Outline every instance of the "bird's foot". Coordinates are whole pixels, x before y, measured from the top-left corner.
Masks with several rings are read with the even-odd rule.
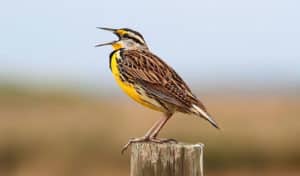
[[[128,142],[126,143],[122,149],[121,154],[123,154],[132,143],[142,142],[149,141],[150,137],[149,139],[149,136],[142,136],[144,137],[134,138],[130,138]]]
[[[173,139],[169,138],[171,139],[165,138],[150,138],[149,141],[151,142],[158,143],[162,144],[160,143],[168,143],[169,142],[178,143],[177,140]]]
[[[157,138],[145,136],[137,138],[133,138],[129,139],[129,140],[124,146],[121,152],[123,154],[132,143],[143,142],[151,142],[158,143],[162,144],[160,143],[165,143],[169,142],[178,143],[177,140],[173,139],[161,138]]]

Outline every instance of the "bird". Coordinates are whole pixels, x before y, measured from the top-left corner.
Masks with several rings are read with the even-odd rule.
[[[111,45],[113,49],[109,56],[109,67],[119,87],[131,98],[142,105],[156,111],[162,112],[163,116],[148,130],[144,136],[136,138],[130,138],[123,148],[122,153],[133,143],[146,141],[158,143],[171,142],[178,142],[174,139],[166,139],[157,137],[160,131],[175,112],[178,112],[195,115],[208,121],[213,126],[218,129],[220,129],[216,122],[211,116],[204,105],[196,96],[182,78],[177,74],[175,70],[159,57],[152,52],[150,50],[143,36],[137,31],[127,28],[120,28],[116,29],[104,27],[96,27],[99,29],[112,32],[119,38],[111,42],[103,43],[95,45],[95,47],[100,47],[108,45]]]

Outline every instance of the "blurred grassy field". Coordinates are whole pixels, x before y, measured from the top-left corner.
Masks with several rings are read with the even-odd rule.
[[[137,137],[143,135],[152,124],[161,114],[141,107],[125,97],[112,96],[111,98],[93,98],[58,92],[37,92],[8,88],[1,88],[0,93],[0,175],[17,176],[82,176],[111,175],[118,176],[129,175],[129,154],[121,155],[120,150],[130,137]],[[213,128],[206,122],[201,119],[181,114],[176,114],[162,131],[161,136],[175,138],[181,141],[193,143],[201,142],[205,144],[205,170],[207,174],[212,176],[257,175],[300,175],[300,125],[299,121],[300,113],[300,95],[258,94],[247,95],[243,94],[209,93],[201,97],[221,127],[220,131]]]

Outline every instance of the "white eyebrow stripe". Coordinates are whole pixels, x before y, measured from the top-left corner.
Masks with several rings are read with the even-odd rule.
[[[130,35],[134,38],[138,40],[142,43],[145,44],[145,42],[143,38],[142,39],[139,35],[135,35],[137,34],[131,32]]]

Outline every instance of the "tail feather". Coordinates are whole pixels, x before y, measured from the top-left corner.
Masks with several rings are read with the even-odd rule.
[[[209,124],[212,124],[215,128],[220,129],[219,127],[212,117],[204,110],[198,106],[194,104],[193,103],[191,110],[192,112],[200,116],[201,117],[202,117],[209,122],[211,123]]]

